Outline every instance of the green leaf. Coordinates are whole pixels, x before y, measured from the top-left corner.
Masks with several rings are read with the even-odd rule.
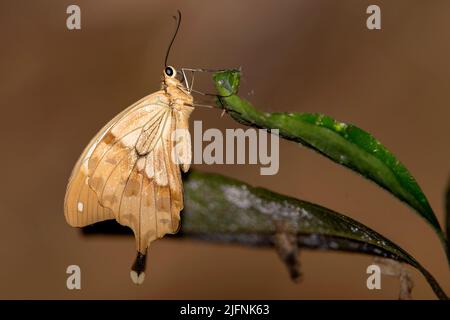
[[[248,102],[235,94],[238,90],[240,78],[239,72],[232,71],[214,73],[214,79],[218,92],[222,96],[219,101],[224,109],[238,122],[248,125],[269,130],[278,129],[280,137],[300,143],[316,151],[334,161],[353,170],[376,183],[410,206],[433,227],[444,246],[450,264],[450,254],[446,237],[440,226],[438,221],[423,192],[415,180],[402,163],[376,139],[368,133],[353,125],[339,122],[326,115],[306,113],[268,113],[259,111]]]
[[[207,173],[191,172],[184,181],[185,203],[185,209],[182,215],[183,222],[181,231],[184,236],[202,237],[210,240],[231,241],[256,245],[270,242],[271,237],[278,232],[290,231],[297,235],[299,244],[306,247],[349,251],[375,255],[392,259],[409,264],[417,269],[423,274],[438,298],[447,300],[447,296],[433,276],[417,261],[403,249],[376,232],[351,218],[315,204],[281,195],[262,188],[256,188],[242,182],[216,174]]]

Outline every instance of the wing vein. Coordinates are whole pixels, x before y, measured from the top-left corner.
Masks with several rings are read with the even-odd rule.
[[[115,141],[102,155],[98,161],[97,160],[96,166],[92,172],[92,173],[89,174],[89,176],[94,176],[96,171],[98,167],[101,163],[106,155],[110,150],[124,138],[138,130],[143,128],[143,126],[139,126],[141,127],[136,128],[129,132],[125,134]]]
[[[121,211],[121,207],[123,199],[124,194],[131,176],[136,166],[137,162],[138,161],[135,161],[129,175],[128,176],[126,181],[125,186],[121,194],[118,210],[119,210],[118,215],[118,221],[120,222]]]
[[[126,157],[130,156],[129,155],[128,153],[125,153],[125,155],[121,157],[119,162],[115,165],[109,174],[102,188],[102,190],[99,198],[99,202],[102,202],[103,197],[105,189],[109,180],[115,171]],[[102,205],[104,206],[103,203]]]

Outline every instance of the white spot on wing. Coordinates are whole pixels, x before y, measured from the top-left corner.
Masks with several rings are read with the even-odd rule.
[[[147,157],[147,163],[145,169],[146,174],[149,179],[150,177],[150,179],[154,177],[153,157],[153,152],[151,152]]]
[[[81,212],[79,213],[83,212],[84,208],[84,204],[82,202],[78,202],[77,205],[78,212]]]
[[[159,170],[155,172],[155,180],[158,185],[163,186],[165,186],[169,183],[168,182],[167,172],[163,170]]]
[[[140,135],[141,131],[142,130],[135,130],[135,131],[125,136],[121,141],[126,147],[134,147]]]
[[[145,158],[142,158],[142,157],[138,159],[136,164],[138,171],[142,171],[144,169],[145,163]]]

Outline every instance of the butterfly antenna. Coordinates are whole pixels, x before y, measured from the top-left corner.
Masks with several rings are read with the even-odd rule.
[[[181,22],[181,14],[180,10],[177,10],[178,14],[178,18],[175,16],[173,16],[173,17],[177,23],[177,26],[174,34],[167,50],[165,60],[165,67],[167,67],[167,63],[168,59],[171,49],[172,46],[177,35]]]

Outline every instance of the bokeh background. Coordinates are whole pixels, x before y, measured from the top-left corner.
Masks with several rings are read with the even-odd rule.
[[[372,133],[396,154],[418,180],[442,224],[444,220],[444,192],[449,175],[450,154],[448,127],[450,116],[450,92],[449,88],[450,60],[449,1],[388,1],[332,0],[270,1],[146,1],[142,0],[48,1],[1,0],[0,5],[0,83],[2,144],[0,198],[1,229],[0,236],[0,298],[23,299],[131,298],[148,299],[246,298],[283,299],[397,299],[399,282],[395,278],[382,277],[382,291],[369,291],[366,287],[366,268],[372,261],[371,257],[352,254],[306,251],[301,254],[304,278],[300,284],[294,284],[274,251],[167,238],[153,243],[149,253],[147,280],[142,287],[134,287],[129,278],[129,268],[135,256],[134,240],[130,237],[86,237],[66,224],[63,212],[63,201],[67,181],[74,163],[89,140],[110,118],[135,101],[159,88],[165,52],[174,28],[173,16],[179,8],[183,14],[183,22],[169,61],[173,66],[218,68],[243,66],[243,79],[240,93],[261,109],[269,111],[321,112],[360,127]],[[259,176],[259,166],[233,165],[195,166],[195,169],[221,173],[292,196],[318,203],[344,213],[376,230],[402,246],[429,269],[449,294],[450,275],[441,245],[430,227],[407,207],[375,185],[305,148],[283,141],[280,146],[280,172],[274,176]],[[232,128],[240,126],[218,110],[199,108],[193,113],[192,120],[203,120],[203,127]],[[382,9],[382,31],[369,31],[366,27],[366,7],[377,3]],[[70,3],[81,6],[82,30],[69,32],[66,27],[66,8]],[[82,271],[82,291],[66,289],[66,266],[78,264]],[[434,299],[434,294],[420,274],[411,269],[415,285],[413,298]],[[197,90],[209,91],[212,82],[204,74],[197,84]]]

